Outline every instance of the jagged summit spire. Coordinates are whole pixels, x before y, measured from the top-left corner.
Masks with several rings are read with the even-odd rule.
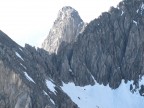
[[[59,11],[58,16],[59,17],[63,18],[64,17],[71,17],[76,16],[80,18],[79,14],[78,13],[75,9],[70,6],[66,6],[64,7]]]
[[[62,42],[70,43],[75,41],[78,34],[82,31],[84,27],[84,23],[82,19],[80,17],[77,11],[71,7],[70,6],[66,6],[64,7],[58,12],[58,16],[54,23],[53,27],[52,28],[49,33],[49,34],[45,40],[42,45],[42,49],[43,48],[49,52],[52,53],[57,53],[57,51]]]
[[[62,9],[58,12],[64,12],[65,13],[69,11],[70,12],[74,12],[74,11],[78,13],[75,9],[70,6],[66,6],[62,7]]]

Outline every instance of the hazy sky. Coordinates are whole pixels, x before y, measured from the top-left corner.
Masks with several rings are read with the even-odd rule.
[[[111,5],[112,6],[116,6],[120,0],[0,0],[0,29],[10,36],[11,38],[21,45],[24,46],[25,43],[28,43],[34,46],[40,46],[40,44],[47,36],[49,31],[53,24],[53,23],[57,16],[59,10],[64,6],[70,6],[76,9],[79,13],[81,17],[85,22],[89,22],[100,15],[102,13],[100,12],[108,11]]]

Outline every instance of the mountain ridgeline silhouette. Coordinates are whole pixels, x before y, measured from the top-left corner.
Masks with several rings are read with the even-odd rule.
[[[0,107],[3,108],[79,108],[79,104],[74,101],[72,97],[68,93],[63,90],[65,84],[74,83],[76,87],[81,87],[98,85],[109,86],[113,90],[118,89],[124,80],[126,85],[130,80],[134,82],[128,86],[129,92],[136,93],[140,96],[140,99],[144,94],[144,84],[140,83],[141,80],[144,74],[144,0],[125,0],[120,2],[117,8],[112,7],[108,12],[104,12],[97,18],[93,20],[88,24],[84,23],[76,10],[69,6],[64,7],[59,11],[58,16],[54,24],[47,37],[42,44],[42,48],[36,48],[26,44],[24,48],[20,46],[11,39],[4,33],[0,30]],[[82,100],[78,95],[77,97],[78,101]],[[87,104],[85,102],[83,105]]]

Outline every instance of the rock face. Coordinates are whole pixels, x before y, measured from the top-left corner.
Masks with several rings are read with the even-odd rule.
[[[129,80],[134,80],[136,85],[143,74],[144,74],[143,69],[143,32],[143,20],[144,0],[124,0],[119,4],[117,8],[111,7],[110,12],[105,12],[98,18],[90,22],[82,33],[78,37],[74,43],[70,42],[62,41],[58,48],[58,53],[51,58],[55,58],[54,64],[59,74],[60,79],[66,83],[70,81],[75,82],[76,85],[80,85],[82,86],[90,84],[93,85],[94,83],[94,78],[98,83],[106,85],[109,84],[110,87],[114,89],[118,87],[121,83],[121,80],[124,79],[126,83]]]
[[[27,44],[26,44],[24,48],[20,46],[12,40],[4,33],[0,30],[0,106],[3,108],[79,108],[61,88],[63,83],[74,82],[75,85],[80,86],[90,85],[94,85],[96,80],[99,84],[108,85],[113,89],[118,88],[122,80],[125,80],[125,83],[130,80],[134,81],[133,85],[130,86],[130,90],[134,92],[136,89],[139,90],[140,95],[143,96],[144,92],[144,85],[139,85],[139,81],[144,74],[144,5],[144,0],[125,0],[120,3],[117,8],[111,8],[109,12],[102,13],[100,17],[92,21],[85,27],[84,31],[80,33],[84,26],[83,22],[76,11],[70,7],[64,7],[59,13],[58,18],[55,22],[53,27],[50,32],[46,40],[44,41],[43,46],[44,49],[36,49]]]
[[[102,15],[98,18],[94,20],[88,25],[83,33],[78,37],[78,41],[74,44],[73,50],[73,54],[70,63],[71,63],[71,67],[74,73],[78,76],[80,76],[82,71],[81,69],[85,69],[86,73],[91,73],[99,84],[103,83],[105,85],[109,84],[109,86],[113,88],[117,88],[121,83],[122,78],[126,80],[124,81],[133,80],[136,82],[144,73],[143,50],[144,37],[143,36],[144,32],[143,28],[144,18],[143,20],[144,14],[144,7],[143,0],[125,0],[119,4],[118,8],[114,8],[112,7],[109,12],[102,13]],[[80,81],[87,79],[83,77],[82,77]]]
[[[0,107],[3,108],[69,108],[77,108],[77,105],[73,103],[69,97],[61,90],[60,85],[62,85],[61,81],[58,79],[55,81],[50,78],[54,78],[53,79],[56,77],[57,73],[50,62],[50,57],[47,53],[47,52],[41,49],[37,49],[37,50],[29,45],[27,45],[23,48],[10,39],[7,35],[0,31]],[[53,85],[53,89],[56,91],[54,91],[49,88],[52,88],[52,83]],[[51,72],[56,72],[54,73]]]
[[[83,21],[80,17],[77,11],[71,7],[69,6],[65,7],[64,7],[59,11],[58,16],[52,28],[49,33],[48,37],[45,40],[42,45],[42,49],[43,48],[49,52],[50,53],[57,53],[57,51],[60,45],[63,41],[69,43],[73,43],[76,39],[79,33],[82,32],[83,29],[85,25]]]
[[[77,41],[72,44],[65,42],[61,43],[59,48],[59,52],[57,55],[57,59],[58,61],[56,65],[62,79],[67,82],[67,79],[63,77],[63,75],[72,76],[71,78],[67,77],[76,83],[74,84],[83,86],[89,84],[94,84],[94,79],[93,81],[92,75],[98,83],[106,85],[108,84],[112,88],[117,88],[121,83],[122,78],[127,82],[129,80],[133,80],[137,83],[140,77],[144,74],[143,69],[143,32],[143,0],[125,0],[118,5],[118,8],[111,8],[109,12],[102,13],[100,17],[94,20],[85,28],[84,32],[79,35]],[[72,71],[68,74],[69,69]]]

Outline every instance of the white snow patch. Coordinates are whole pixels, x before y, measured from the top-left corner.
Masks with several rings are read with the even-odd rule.
[[[141,8],[141,16],[144,9],[144,3],[142,3]]]
[[[138,8],[136,12],[137,12],[138,14],[139,10]]]
[[[55,93],[55,87],[54,89],[55,85],[51,82],[52,81],[46,80],[46,84],[47,88],[48,88],[53,92]]]
[[[74,102],[81,108],[115,108],[142,108],[143,105],[144,107],[144,97],[143,97],[138,94],[132,94],[130,91],[130,84],[132,84],[132,82],[128,82],[126,85],[123,80],[121,84],[118,89],[112,90],[108,85],[106,86],[100,85],[97,83],[96,85],[92,86],[89,85],[84,87],[77,86],[76,87],[74,83],[70,83],[66,84],[63,83],[62,90],[67,93]]]
[[[17,56],[18,57],[24,61],[24,60],[19,53],[15,52],[15,53]]]
[[[141,8],[143,11],[144,7],[144,3],[143,2]]]
[[[93,75],[91,73],[91,76],[95,83],[96,83],[96,81]]]
[[[69,72],[72,72],[72,69],[69,69]]]
[[[124,11],[122,11],[121,16],[124,14]]]
[[[21,63],[19,64],[22,66],[26,69],[26,67]]]
[[[120,9],[119,5],[117,8]]]
[[[134,19],[133,22],[134,23],[137,25],[137,23]]]
[[[54,101],[50,98],[50,101],[55,105]]]
[[[20,47],[19,49],[22,51],[23,51]]]
[[[44,91],[43,89],[43,93],[46,95],[49,95]]]
[[[36,82],[26,73],[28,72],[24,72],[25,75],[28,80],[33,82],[34,83]]]

